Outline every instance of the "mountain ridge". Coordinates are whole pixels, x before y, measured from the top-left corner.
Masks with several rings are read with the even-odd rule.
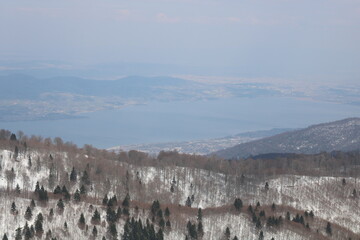
[[[360,139],[360,118],[354,118],[348,118],[332,122],[316,124],[303,129],[295,130],[258,140],[253,141],[237,145],[233,147],[214,152],[213,154],[227,159],[234,159],[245,158],[256,155],[272,153],[292,153],[313,154],[325,151],[325,152],[338,151],[349,151],[359,149]]]

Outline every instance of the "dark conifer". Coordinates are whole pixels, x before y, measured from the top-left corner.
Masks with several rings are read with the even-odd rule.
[[[78,202],[81,200],[80,190],[79,192],[78,188],[74,194],[74,199],[77,203]]]
[[[74,167],[73,167],[71,172],[70,175],[70,181],[74,181],[73,182],[77,181],[77,173]]]
[[[243,203],[241,199],[240,198],[236,198],[234,202],[235,209],[238,211],[240,211],[243,206]]]
[[[28,221],[29,220],[32,218],[32,211],[30,207],[28,206],[25,212],[25,217]]]

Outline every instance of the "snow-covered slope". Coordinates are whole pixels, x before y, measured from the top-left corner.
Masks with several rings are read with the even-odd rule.
[[[33,225],[37,214],[41,212],[45,218],[43,226],[44,232],[40,239],[46,239],[46,233],[51,229],[52,235],[58,239],[101,239],[105,236],[109,239],[108,229],[109,224],[106,218],[107,207],[101,204],[105,192],[109,197],[116,195],[119,200],[119,207],[127,192],[131,195],[130,216],[145,221],[152,218],[150,210],[151,203],[155,200],[159,200],[163,211],[167,206],[170,210],[171,229],[164,228],[164,239],[183,240],[188,232],[186,225],[188,221],[197,224],[197,208],[203,208],[203,217],[202,221],[204,232],[202,239],[220,239],[224,237],[225,229],[229,228],[231,239],[236,235],[240,239],[259,239],[261,231],[266,239],[327,239],[345,239],[360,235],[360,210],[358,206],[358,198],[352,195],[354,189],[359,190],[355,178],[297,176],[287,174],[261,178],[249,175],[244,177],[188,167],[171,166],[146,167],[113,160],[109,162],[99,156],[89,154],[73,153],[62,151],[33,149],[19,154],[15,160],[13,150],[0,150],[0,185],[1,195],[0,234],[6,233],[13,240],[17,227],[23,228],[27,220],[29,226]],[[56,185],[66,186],[71,195],[71,201],[65,201],[65,208],[62,214],[58,213],[56,204],[62,196],[51,194]],[[86,185],[87,191],[78,202],[73,199],[75,191],[82,186],[80,166],[89,171],[90,184]],[[305,218],[305,222],[310,225],[308,230],[304,225],[286,220],[286,213],[290,213],[292,219],[297,214],[304,215],[304,211],[313,211],[315,218]],[[41,203],[33,192],[37,181],[49,191],[49,201]],[[93,225],[90,220],[95,208],[101,213],[101,222],[97,226],[98,234],[96,238],[92,236]],[[122,238],[125,223],[128,217],[123,215],[116,222],[118,238]],[[268,226],[267,221],[268,216],[282,216],[283,221],[279,227]],[[29,221],[24,218],[26,208],[30,205],[31,199],[35,199],[36,206],[33,211],[33,216]],[[255,213],[260,219],[261,227],[256,227],[251,213],[247,209],[250,204],[255,208]],[[241,211],[235,211],[233,204],[236,197],[241,197],[244,205]],[[78,171],[78,180],[74,182],[69,181],[69,175],[74,165]],[[78,224],[81,212],[85,217],[86,224],[82,229]],[[328,220],[332,225],[332,235],[326,234],[325,229]],[[10,211],[12,202],[16,203],[18,214],[14,214]],[[54,211],[54,217],[50,222],[49,213],[52,207]],[[191,198],[191,207],[185,206],[187,198]],[[161,228],[155,220],[155,228],[157,232]],[[20,194],[16,190],[16,184],[20,186]],[[52,182],[49,177],[52,173],[55,178]],[[262,210],[267,216],[259,217]],[[66,220],[69,229],[63,228]],[[83,165],[77,166],[80,158]],[[96,172],[101,172],[101,177],[96,176]],[[258,201],[262,206],[255,207]],[[270,207],[274,202],[276,209]],[[267,182],[269,187],[265,188]]]

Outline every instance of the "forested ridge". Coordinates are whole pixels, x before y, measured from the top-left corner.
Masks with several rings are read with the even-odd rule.
[[[2,239],[190,239],[360,239],[360,214],[358,194],[359,152],[336,152],[307,155],[302,154],[278,155],[238,160],[224,160],[219,158],[182,154],[175,152],[162,152],[156,157],[137,151],[114,153],[87,145],[81,148],[57,138],[53,139],[36,136],[27,136],[21,132],[15,134],[5,130],[0,130],[0,167],[1,235]]]

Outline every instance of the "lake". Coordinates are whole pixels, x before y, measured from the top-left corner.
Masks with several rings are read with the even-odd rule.
[[[145,105],[129,106],[119,110],[110,110],[84,114],[84,118],[75,119],[5,122],[1,122],[0,127],[15,132],[22,130],[28,135],[40,135],[44,137],[60,137],[65,141],[71,141],[79,145],[88,144],[101,148],[106,148],[118,145],[195,140],[222,137],[248,131],[265,130],[273,128],[300,128],[319,123],[339,120],[344,118],[360,116],[360,106],[309,101],[289,98],[262,97],[264,98],[235,98],[207,100],[192,102],[183,101],[179,102],[151,102]]]

